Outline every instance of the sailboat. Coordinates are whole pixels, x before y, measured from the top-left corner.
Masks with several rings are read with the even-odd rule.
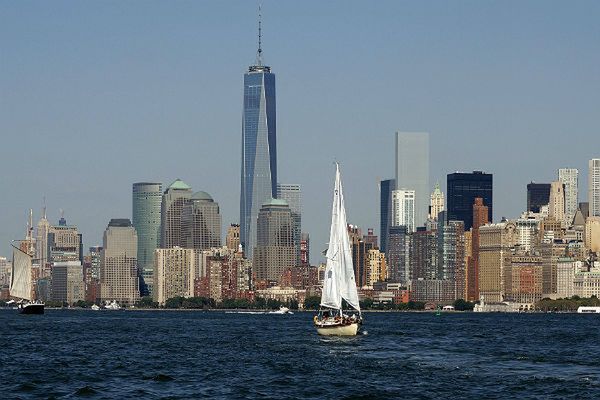
[[[326,254],[327,260],[319,313],[314,318],[314,324],[319,335],[353,336],[357,334],[359,329],[363,322],[356,285],[346,218],[339,166],[336,162],[336,170],[331,223],[329,244]],[[344,301],[354,312],[352,316],[345,314],[342,308]]]
[[[32,256],[21,249],[13,246],[13,258],[10,291],[10,296],[21,299],[17,302],[19,311],[21,314],[43,314],[45,305],[43,302],[33,300],[32,279]]]

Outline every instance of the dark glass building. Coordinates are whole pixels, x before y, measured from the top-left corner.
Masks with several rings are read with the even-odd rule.
[[[257,217],[262,204],[277,196],[276,122],[275,87],[275,76],[271,71],[270,67],[262,65],[260,44],[256,65],[250,66],[248,71],[244,76],[244,87],[242,131],[241,189],[240,200],[240,241],[247,258],[251,258],[253,249],[256,245],[256,239]]]
[[[389,231],[390,226],[391,228],[392,214],[392,192],[395,188],[395,179],[389,179],[380,181],[380,251],[387,254]]]
[[[475,171],[471,173],[466,173],[458,172],[447,175],[447,202],[448,206],[447,213],[447,221],[464,221],[464,230],[469,230],[473,224],[473,206],[475,199],[479,197],[483,199],[484,205],[488,207],[488,219],[492,222],[493,208],[493,175],[479,171]]]
[[[548,205],[549,203],[551,184],[547,183],[536,183],[532,182],[527,185],[527,211],[530,212],[539,213],[542,206]]]

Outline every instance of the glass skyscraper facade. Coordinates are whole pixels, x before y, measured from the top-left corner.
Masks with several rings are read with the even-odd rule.
[[[448,221],[464,221],[464,230],[470,230],[474,222],[474,211],[473,206],[477,197],[483,199],[483,205],[487,206],[488,216],[487,221],[491,222],[493,215],[493,175],[479,171],[475,171],[471,173],[466,173],[458,172],[447,175],[447,205],[448,203],[447,218]]]
[[[257,217],[262,204],[277,195],[277,178],[275,77],[268,66],[263,66],[259,59],[258,65],[250,66],[248,71],[244,76],[244,88],[242,130],[241,188],[240,199],[240,240],[247,258],[251,258],[253,249],[256,245],[256,239]]]
[[[290,208],[292,216],[293,228],[293,236],[294,246],[296,250],[296,265],[301,265],[300,254],[301,228],[301,189],[299,184],[285,184],[279,183],[277,186],[277,199],[285,200]]]
[[[161,211],[162,191],[162,183],[150,182],[139,182],[133,184],[132,191],[132,224],[136,230],[138,239],[137,254],[138,267],[142,278],[141,286],[143,295],[149,294],[153,282],[154,256],[155,249],[159,246],[160,242]]]
[[[392,215],[392,192],[395,188],[395,179],[381,180],[379,185],[380,191],[380,249],[382,252],[387,254],[387,247],[389,232],[389,228],[391,227]]]

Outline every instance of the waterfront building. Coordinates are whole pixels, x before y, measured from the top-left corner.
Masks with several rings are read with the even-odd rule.
[[[184,203],[181,213],[181,231],[183,247],[187,248],[191,248],[202,251],[214,247],[221,247],[221,228],[222,224],[219,206],[208,193],[201,191],[193,194],[191,198]]]
[[[408,279],[412,281],[420,279],[431,280],[439,279],[437,265],[437,236],[435,231],[427,230],[420,226],[415,233],[414,231],[410,236],[409,255],[409,274]]]
[[[276,199],[271,199],[263,204],[258,215],[257,230],[257,239],[253,261],[253,265],[257,280],[274,281],[278,281],[285,268],[295,266],[296,264],[296,251],[293,240],[293,221],[290,208],[284,200]]]
[[[286,201],[290,209],[293,223],[293,242],[296,249],[296,256],[297,258],[296,265],[301,265],[300,254],[301,228],[301,192],[300,185],[296,184],[286,184],[278,183],[277,188],[277,198]]]
[[[153,286],[154,257],[155,251],[160,245],[161,235],[161,215],[162,193],[162,183],[156,182],[138,182],[132,184],[132,223],[137,233],[138,239],[138,248],[137,257],[139,270],[142,280],[142,290],[144,295],[150,294]]]
[[[226,239],[226,247],[234,251],[238,251],[240,244],[240,224],[231,224],[227,230]]]
[[[301,233],[300,248],[300,265],[305,266],[310,266],[310,237],[308,233]]]
[[[469,230],[473,225],[473,205],[476,198],[481,198],[488,211],[488,215],[487,220],[491,222],[493,217],[493,175],[479,171],[475,171],[471,173],[466,173],[458,172],[447,175],[447,216],[448,220],[461,221],[465,222],[465,230]]]
[[[549,204],[551,184],[547,183],[536,183],[532,182],[527,185],[527,204],[526,211],[534,213],[540,213],[541,207]]]
[[[55,262],[52,267],[51,276],[51,300],[72,305],[78,301],[84,301],[85,295],[82,264],[78,261],[65,261],[63,262]]]
[[[575,295],[574,284],[575,274],[583,270],[583,262],[567,257],[562,257],[558,259],[557,268],[557,287],[556,298],[569,298]]]
[[[588,194],[589,212],[589,216],[600,216],[600,159],[592,159],[589,161],[588,184]]]
[[[0,288],[5,287],[10,287],[11,272],[11,268],[12,268],[11,264],[7,259],[6,257],[0,257]]]
[[[285,269],[280,279],[279,284],[280,287],[291,287],[302,290],[318,285],[319,281],[318,277],[318,267],[307,266],[289,267]]]
[[[574,168],[562,168],[558,170],[558,180],[564,185],[565,201],[565,220],[566,226],[570,226],[572,223],[576,212],[578,208],[578,170]]]
[[[247,299],[252,300],[253,296],[250,291],[252,287],[252,264],[250,260],[244,258],[242,252],[232,250],[226,247],[221,247],[203,251],[200,255],[194,287],[194,296],[212,298],[218,303],[225,299]]]
[[[467,300],[472,301],[479,299],[480,286],[479,279],[480,260],[479,256],[480,240],[479,228],[489,223],[489,209],[483,202],[483,198],[475,198],[472,207],[472,221],[471,250],[471,259],[468,265],[466,288],[467,294]]]
[[[414,198],[415,206],[414,219],[416,225],[421,226],[427,220],[428,212],[429,188],[429,134],[425,132],[396,132],[395,155],[395,165],[396,169],[395,184],[395,188],[407,188],[415,191]]]
[[[392,193],[395,188],[395,179],[381,180],[379,184],[380,196],[380,249],[382,252],[387,254],[387,247],[389,232],[389,228],[393,226],[392,221],[393,208],[392,203]]]
[[[408,270],[409,266],[409,235],[406,226],[393,226],[389,228],[388,245],[387,257],[388,263],[388,278],[390,282],[397,283],[406,283],[408,279],[409,274]]]
[[[365,286],[371,287],[377,282],[382,282],[386,281],[387,277],[387,268],[385,254],[378,249],[372,248],[367,252],[366,263],[366,278]]]
[[[589,298],[593,296],[600,297],[600,268],[591,268],[587,271],[582,271],[575,273],[573,285],[574,291],[574,295],[578,296],[582,298]]]
[[[506,258],[511,256],[516,240],[516,225],[512,222],[502,222],[504,223],[489,224],[479,227],[478,260],[478,269],[479,299],[483,299],[487,302],[499,302],[503,300],[505,294],[504,279]]]
[[[445,215],[441,211],[442,218],[438,219],[438,227],[437,231],[438,237],[438,278],[444,280],[449,280],[455,282],[455,294],[460,294],[459,298],[463,298],[465,286],[465,240],[464,223],[461,221],[450,221],[446,222]]]
[[[464,288],[464,292],[457,292],[457,298],[468,299],[469,297],[468,288],[470,283],[474,278],[470,275],[474,274],[475,269],[473,255],[472,247],[472,243],[473,229],[465,232],[464,238],[465,240],[465,267]]]
[[[564,184],[559,181],[555,181],[551,183],[549,203],[549,214],[548,212],[549,217],[557,221],[561,222],[561,226],[565,220],[565,199]]]
[[[161,206],[161,248],[171,248],[177,246],[182,247],[186,246],[182,237],[181,217],[184,206],[192,196],[192,188],[180,179],[176,179],[165,191],[162,197]]]
[[[506,290],[505,299],[518,303],[535,303],[543,298],[543,276],[544,270],[542,257],[536,256],[530,256],[519,255],[511,257],[507,267],[505,269],[505,286]]]
[[[429,218],[437,221],[439,213],[445,210],[445,197],[443,192],[441,191],[439,183],[436,183],[434,190],[430,195],[430,199]]]
[[[194,294],[194,279],[196,278],[195,251],[193,248],[188,248],[175,247],[167,249],[155,249],[155,262],[154,271],[155,283],[153,295],[154,300],[158,303],[163,306],[168,299],[176,297],[192,297]]]
[[[416,230],[415,221],[415,209],[416,191],[407,189],[397,189],[392,191],[392,226],[406,226],[410,234]]]
[[[93,278],[98,279],[100,278],[101,258],[102,246],[90,246],[89,249],[90,276]]]
[[[600,216],[591,216],[586,220],[585,227],[585,245],[587,249],[599,255],[600,255]]]
[[[100,299],[103,301],[111,301],[115,300],[122,305],[133,305],[138,301],[140,296],[138,271],[137,268],[137,234],[129,219],[111,219],[103,235],[103,245],[101,253],[100,284]]]
[[[259,42],[256,63],[249,67],[248,71],[244,76],[244,89],[242,127],[242,150],[241,173],[240,210],[240,237],[242,246],[247,258],[252,259],[257,237],[257,224],[259,211],[263,204],[273,198],[277,198],[277,162],[276,139],[276,100],[275,77],[269,66],[263,65],[260,29],[259,24]]]
[[[411,280],[410,285],[410,300],[415,301],[442,303],[450,303],[454,301],[456,296],[455,290],[454,281],[450,280],[432,279],[417,279],[415,280]]]

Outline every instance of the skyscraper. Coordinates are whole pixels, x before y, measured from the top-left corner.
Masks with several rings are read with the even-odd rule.
[[[551,182],[551,186],[548,211],[549,209],[549,216],[560,223],[564,223],[565,217],[565,194],[563,182],[555,181]]]
[[[139,271],[143,279],[143,294],[148,295],[147,291],[151,292],[153,283],[154,255],[156,248],[160,246],[161,209],[162,195],[162,183],[150,182],[140,182],[132,184],[132,223],[137,232],[138,240],[138,247],[137,258]]]
[[[133,305],[139,298],[139,279],[137,269],[137,236],[136,231],[129,219],[111,219],[103,236],[103,246],[101,254],[100,282],[101,292],[101,300],[106,301],[110,301],[115,300],[121,304],[126,304]]]
[[[392,192],[395,188],[395,179],[389,179],[380,181],[379,190],[380,188],[380,248],[383,253],[387,253],[387,246],[389,235],[389,229],[392,225]]]
[[[565,221],[568,227],[572,224],[576,212],[578,208],[578,170],[573,168],[562,168],[558,170],[558,180],[564,184],[565,194]]]
[[[488,221],[492,222],[493,210],[493,175],[479,171],[475,171],[471,173],[458,172],[447,175],[447,217],[448,221],[463,221],[465,224],[465,230],[469,230],[473,225],[473,204],[478,197],[483,199],[483,203],[488,209]]]
[[[474,203],[472,206],[472,227],[471,250],[472,260],[467,267],[466,282],[466,286],[467,300],[475,300],[479,299],[479,292],[480,288],[479,281],[479,270],[480,262],[479,258],[480,242],[480,228],[490,222],[489,219],[489,208],[484,203],[483,199],[478,197],[474,199]]]
[[[256,64],[249,67],[248,71],[244,76],[244,88],[242,133],[240,212],[240,240],[247,258],[252,258],[252,253],[256,243],[257,220],[259,211],[263,203],[276,197],[277,171],[276,140],[276,113],[275,76],[271,71],[270,67],[263,65],[261,41],[261,26],[259,20],[259,43]]]
[[[415,207],[416,195],[414,190],[402,189],[392,190],[392,226],[406,226],[409,233],[416,231],[415,222],[415,213],[416,205]]]
[[[588,189],[589,216],[600,216],[600,159],[591,159],[589,162]]]
[[[45,277],[46,266],[48,263],[48,236],[50,228],[50,224],[46,217],[46,208],[44,205],[42,216],[38,222],[37,226],[36,239],[36,253],[35,257],[40,265],[41,269],[41,277]]]
[[[293,235],[292,228],[293,224],[291,212],[288,205],[284,200],[276,199],[271,199],[263,204],[258,216],[257,231],[257,238],[253,262],[253,266],[257,280],[278,281],[286,267],[294,267],[296,264],[296,258],[295,249],[293,243]]]
[[[161,248],[170,248],[175,246],[184,247],[181,232],[181,215],[185,204],[192,196],[192,191],[191,187],[179,179],[177,179],[166,189],[162,198],[161,209]]]
[[[440,188],[439,183],[436,183],[434,190],[430,196],[430,200],[429,217],[432,219],[437,220],[440,212],[444,211],[445,203],[445,198],[443,193]]]
[[[550,183],[536,183],[532,182],[527,185],[527,212],[540,213],[542,206],[545,206],[549,204],[550,190]]]
[[[297,265],[300,265],[300,251],[301,229],[301,192],[300,185],[296,184],[286,184],[278,183],[277,188],[277,198],[286,201],[291,211],[293,223],[293,239],[296,250]]]
[[[188,248],[192,248],[200,251],[221,246],[221,217],[218,205],[208,193],[201,191],[194,194],[190,199],[186,201],[183,207],[181,217],[182,241],[183,247]]]
[[[156,258],[154,276],[156,277],[155,289],[153,295],[154,300],[161,305],[165,304],[166,300],[179,296],[184,297],[192,297],[194,293],[194,281],[196,268],[195,261],[195,250],[191,248],[186,249],[179,247],[174,247],[167,249],[157,249],[155,256]]]
[[[415,191],[415,226],[421,226],[426,222],[428,214],[429,198],[429,134],[424,132],[396,132],[395,160],[396,166],[396,188],[401,188],[410,189]]]

